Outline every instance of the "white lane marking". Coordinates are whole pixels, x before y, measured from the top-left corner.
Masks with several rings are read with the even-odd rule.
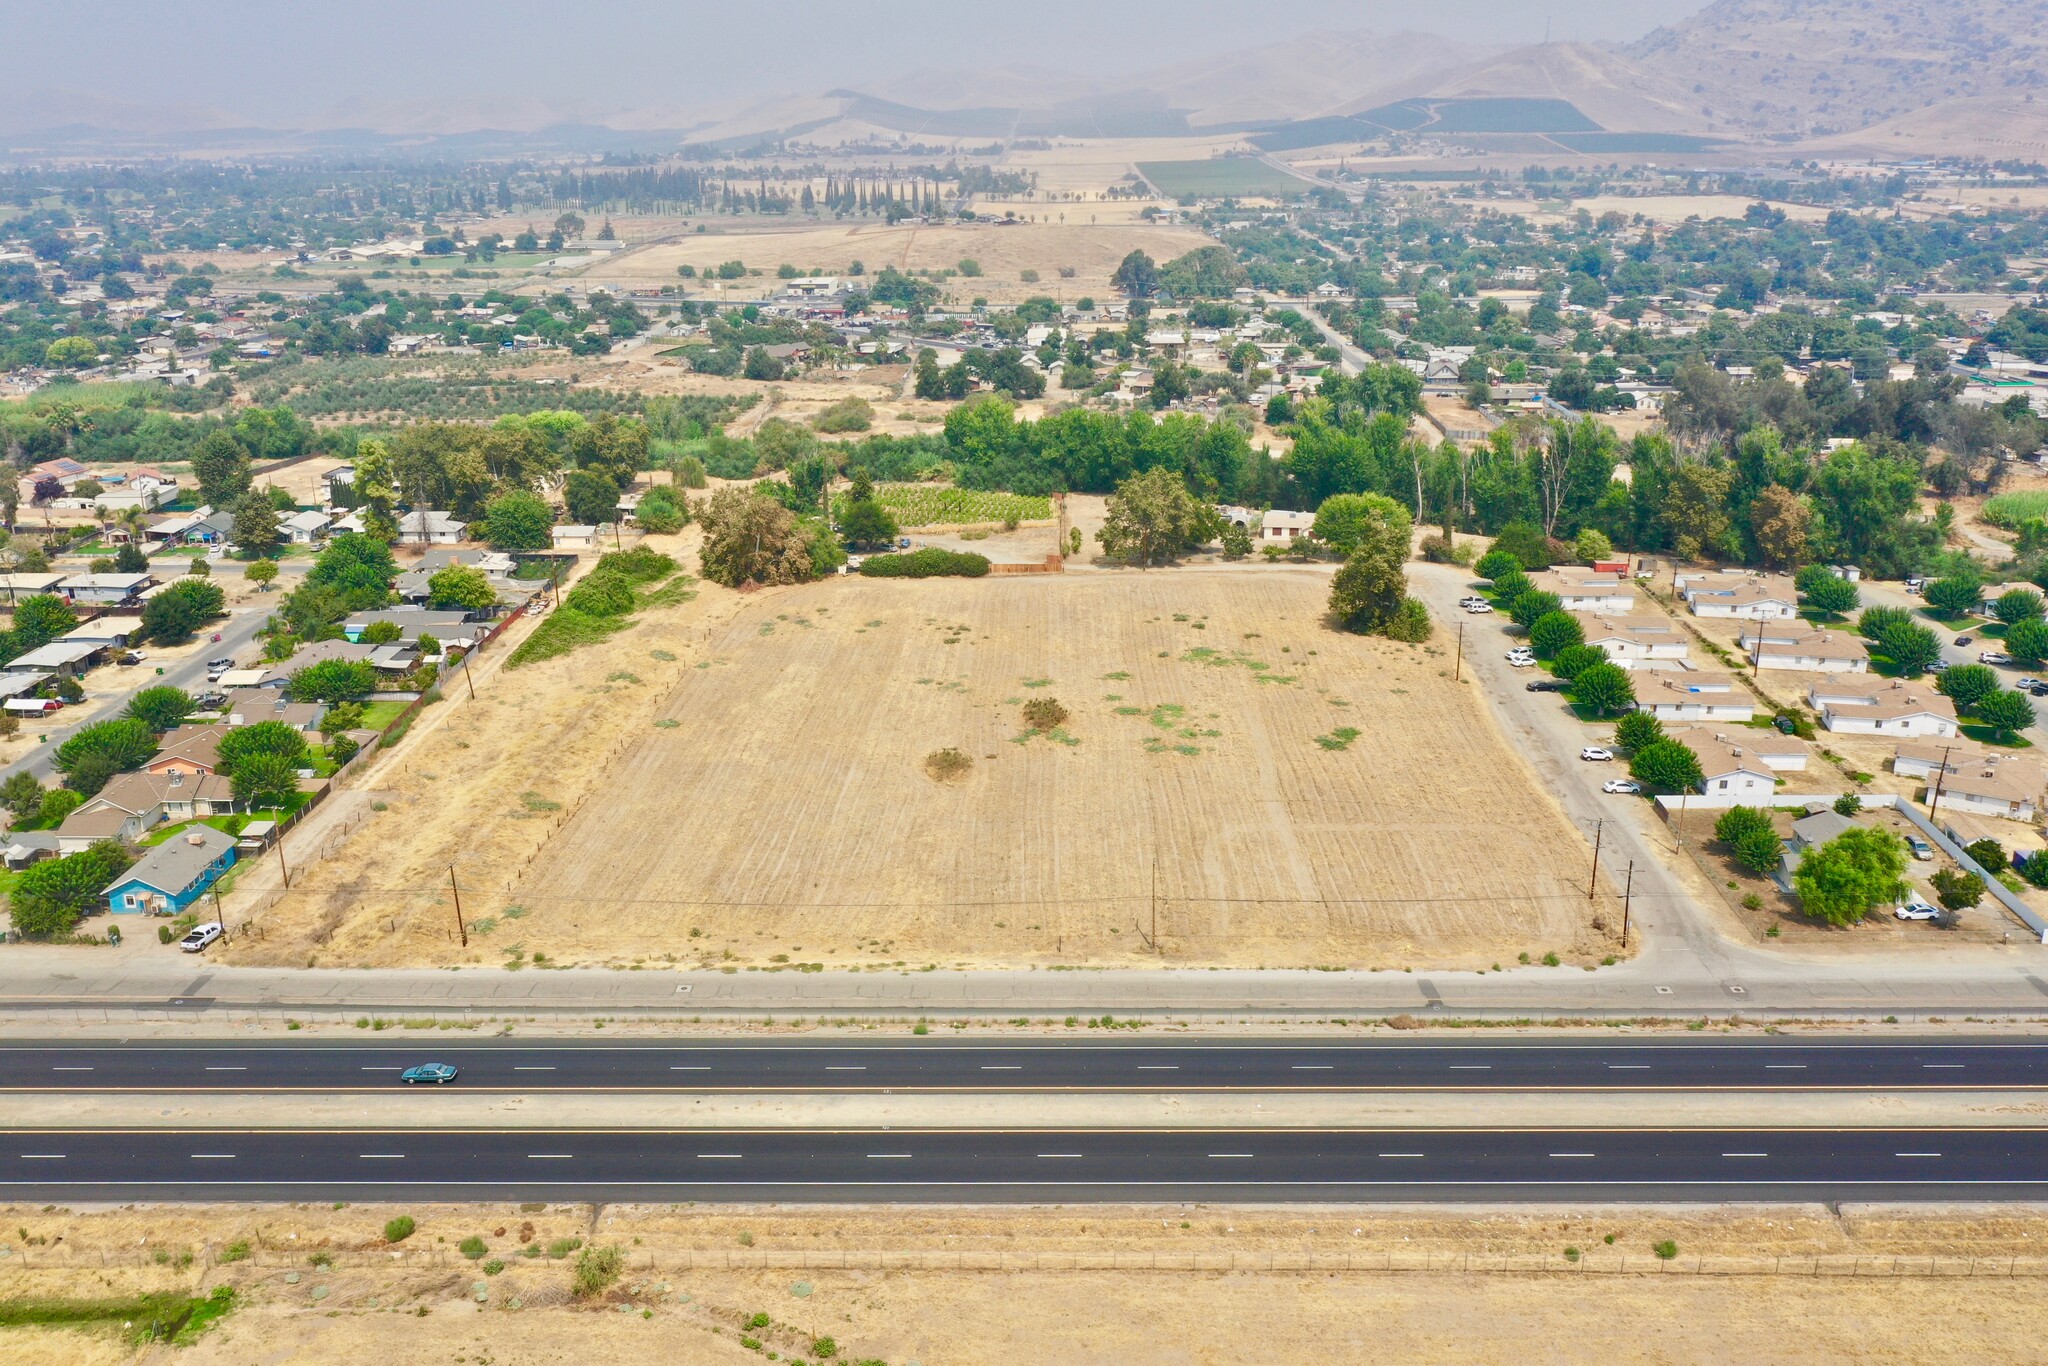
[[[550,1071],[557,1069],[553,1066],[525,1066],[515,1065],[513,1070],[520,1071]]]
[[[1178,1065],[1147,1065],[1141,1064],[1137,1066],[1137,1070],[1179,1070]]]
[[[53,1066],[52,1070],[59,1072],[88,1072],[96,1069],[90,1066]]]
[[[1724,1158],[1767,1158],[1769,1153],[1761,1152],[1725,1152],[1720,1155]]]
[[[246,1066],[210,1066],[205,1067],[205,1070],[212,1071],[236,1071],[247,1070]]]
[[[1250,1159],[1256,1156],[1251,1153],[1211,1153],[1207,1156],[1212,1159]]]
[[[701,1153],[696,1155],[699,1160],[740,1160],[744,1155],[737,1153]]]
[[[1291,1070],[1333,1070],[1333,1065],[1292,1065]]]
[[[192,1160],[230,1160],[235,1158],[236,1154],[226,1153],[197,1153],[189,1155]]]
[[[702,1066],[693,1065],[691,1066],[674,1066],[672,1065],[669,1070],[680,1071],[706,1071],[711,1070],[708,1065]]]
[[[63,1160],[67,1155],[59,1153],[24,1153],[18,1155],[21,1160]]]
[[[1954,1064],[1922,1064],[1923,1068],[1932,1069],[1961,1069],[1965,1067],[1965,1064],[1956,1063]]]
[[[1801,1064],[1765,1064],[1765,1070],[1806,1070],[1807,1065]]]
[[[1597,1155],[1590,1152],[1553,1152],[1548,1155],[1554,1159],[1592,1159]]]
[[[366,1071],[381,1071],[398,1072],[404,1070],[398,1066],[366,1066],[359,1069]]]
[[[1939,1158],[1943,1155],[1938,1152],[1897,1152],[1894,1157],[1905,1158]]]
[[[563,1160],[573,1158],[574,1154],[564,1153],[537,1153],[525,1155],[531,1160]]]
[[[1021,1065],[982,1065],[980,1070],[1022,1070]]]
[[[857,1071],[868,1070],[863,1066],[838,1066],[828,1065],[824,1070],[833,1071]]]
[[[1608,1070],[1651,1070],[1650,1065],[1637,1065],[1607,1064]]]
[[[1039,1159],[1081,1159],[1085,1154],[1077,1153],[1040,1153],[1036,1155]]]
[[[1379,1153],[1377,1156],[1383,1159],[1416,1159],[1423,1158],[1426,1154],[1420,1153],[1390,1152],[1392,1153]]]
[[[870,1153],[865,1156],[871,1160],[906,1160],[912,1158],[912,1153]]]
[[[1450,1065],[1453,1072],[1492,1072],[1493,1064],[1489,1062],[1455,1062]]]
[[[360,1160],[395,1160],[404,1158],[406,1154],[398,1153],[367,1153],[358,1155]]]

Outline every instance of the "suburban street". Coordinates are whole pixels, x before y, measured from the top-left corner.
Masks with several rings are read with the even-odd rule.
[[[1925,603],[1921,597],[1908,593],[1899,582],[1866,580],[1858,584],[1862,607],[1885,606],[1902,608],[1915,614],[1915,618],[1932,629],[1941,643],[1941,658],[1950,665],[1977,663],[1980,652],[2001,650],[2002,644],[1997,638],[1983,636],[1982,628],[1993,623],[1981,618],[1971,618],[1959,623],[1942,622],[1922,615]],[[2011,688],[2019,678],[2048,673],[2048,666],[2026,666],[2018,664],[1990,665],[1999,676],[2001,686]],[[2048,745],[2048,726],[2038,719],[2036,723],[2020,733],[2036,746]],[[2048,717],[2048,700],[2036,699],[2035,704],[2039,713]],[[1967,637],[1970,643],[1964,647],[1954,644],[1959,637]]]
[[[501,1199],[969,1202],[1162,1200],[1417,1201],[1712,1200],[1970,1200],[2039,1198],[2048,1176],[2038,1129],[1722,1129],[1679,1130],[1036,1130],[1024,1132],[937,1130],[451,1130],[53,1130],[0,1132],[0,1187],[19,1200]]]
[[[507,1091],[942,1091],[1098,1090],[1184,1092],[1206,1090],[1646,1090],[1987,1089],[2048,1087],[2048,1044],[1921,1039],[1847,1043],[1789,1043],[1764,1039],[1738,1042],[1409,1044],[1248,1041],[1111,1045],[1055,1042],[995,1046],[944,1042],[824,1045],[774,1042],[606,1045],[526,1041],[357,1045],[195,1043],[174,1045],[19,1044],[0,1047],[0,1090],[44,1092],[167,1091],[389,1091],[403,1069],[428,1060],[455,1065],[461,1089]]]

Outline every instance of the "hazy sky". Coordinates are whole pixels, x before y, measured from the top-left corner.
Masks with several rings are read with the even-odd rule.
[[[1628,39],[1703,7],[1705,0],[1441,0],[1422,7],[1407,0],[1026,0],[372,0],[161,0],[9,0],[0,52],[0,90],[71,89],[145,103],[173,101],[222,106],[270,125],[304,118],[347,98],[372,101],[526,93],[609,108],[688,105],[854,84],[932,65],[1034,65],[1086,74],[1137,70],[1325,28],[1431,29],[1474,42],[1540,41],[1548,21],[1557,40]]]

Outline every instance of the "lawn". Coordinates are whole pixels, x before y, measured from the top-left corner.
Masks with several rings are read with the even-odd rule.
[[[411,704],[403,701],[388,700],[368,703],[364,708],[364,718],[362,728],[382,732]]]
[[[145,848],[160,845],[194,825],[205,825],[229,834],[237,834],[252,817],[241,814],[213,816],[196,820],[167,824],[148,834],[141,842]]]
[[[1311,183],[1255,158],[1239,157],[1190,161],[1138,162],[1138,170],[1163,196],[1174,198],[1190,195],[1202,197],[1301,195],[1311,188]]]

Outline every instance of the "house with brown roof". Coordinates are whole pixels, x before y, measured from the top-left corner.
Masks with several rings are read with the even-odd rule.
[[[1740,644],[1756,667],[1840,674],[1869,672],[1869,652],[1864,640],[1850,632],[1815,629],[1794,630],[1783,627],[1745,627],[1740,637]]]
[[[113,777],[100,792],[70,813],[56,831],[60,854],[77,853],[103,839],[134,842],[159,825],[233,812],[233,794],[230,780],[221,776],[192,777],[176,771],[167,774],[125,773]]]
[[[1960,755],[1953,756],[1950,770],[1938,774],[1930,783],[1926,800],[1940,811],[1961,811],[2013,820],[2031,822],[2041,807],[2043,788],[2048,779],[2039,763],[2005,752],[1966,759]]]
[[[1687,666],[1689,655],[1688,640],[1670,619],[1661,615],[1641,615],[1619,616],[1596,615],[1587,617],[1582,623],[1585,643],[1603,649],[1611,661],[1626,669],[1681,669]]]
[[[1745,732],[1737,736],[1711,727],[1701,727],[1680,732],[1668,737],[1684,745],[1698,757],[1702,773],[1699,791],[1707,795],[1754,803],[1767,803],[1775,798],[1777,781],[1774,770],[1757,748],[1756,741]]]
[[[1797,593],[1791,580],[1783,576],[1767,576],[1725,587],[1703,588],[1684,594],[1694,616],[1754,620],[1794,620],[1798,615]]]
[[[1707,721],[1745,723],[1754,718],[1755,700],[1731,675],[1715,672],[1687,670],[1651,672],[1635,680],[1636,708],[1665,721]]]
[[[144,773],[163,774],[181,773],[191,776],[207,776],[218,772],[217,746],[233,727],[225,724],[180,725],[162,737],[157,752],[143,767]]]
[[[1960,732],[1954,701],[1923,682],[1864,674],[1824,675],[1810,686],[1807,699],[1828,730],[1851,734],[1952,738]]]
[[[238,726],[269,722],[282,722],[303,733],[309,733],[317,729],[327,710],[325,704],[315,702],[297,703],[286,700],[283,689],[260,687],[230,689],[226,694],[228,725]]]

